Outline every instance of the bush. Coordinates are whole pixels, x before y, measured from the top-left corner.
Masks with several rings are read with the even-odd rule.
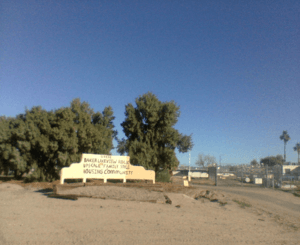
[[[34,166],[34,170],[35,169],[32,173],[26,175],[25,179],[24,177],[24,181],[25,183],[36,182],[45,182],[57,180],[51,176],[48,176],[48,179],[47,176],[43,173],[42,169],[37,167],[38,166]]]
[[[27,175],[24,179],[24,183],[27,183],[38,182],[38,178],[37,180],[36,176],[34,176],[31,174],[32,175]]]
[[[171,182],[170,177],[171,179],[171,176],[168,170],[161,170],[163,171],[158,171],[160,172],[156,173],[156,180],[154,181],[159,182]]]

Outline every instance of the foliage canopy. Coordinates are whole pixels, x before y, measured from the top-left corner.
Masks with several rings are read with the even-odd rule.
[[[283,155],[279,155],[275,156],[269,156],[261,159],[260,162],[260,163],[264,164],[264,166],[268,165],[269,166],[282,165],[284,164],[284,160],[282,156]]]
[[[300,143],[298,143],[300,142],[296,143],[295,147],[293,147],[294,151],[297,151],[298,155],[298,165],[300,162],[299,162],[300,148]]]
[[[291,139],[290,136],[289,136],[287,131],[283,131],[282,135],[280,136],[280,140],[283,140],[284,142],[284,161],[286,161],[286,146],[287,142]]]
[[[251,166],[258,166],[259,164],[257,160],[255,159],[253,159],[250,163]]]
[[[148,92],[148,93],[138,97],[135,101],[136,103],[136,108],[130,103],[125,106],[125,120],[121,125],[127,139],[118,140],[118,152],[122,155],[126,153],[130,156],[131,164],[144,166],[147,169],[152,169],[157,172],[161,169],[165,169],[172,170],[178,167],[179,163],[175,154],[175,149],[177,148],[179,152],[186,152],[192,149],[192,140],[191,136],[183,135],[176,130],[174,126],[177,122],[180,115],[179,106],[176,105],[174,101],[166,102],[162,102],[152,93]]]
[[[9,170],[14,171],[15,177],[20,178],[24,173],[28,173],[31,169],[35,169],[33,176],[39,180],[53,180],[59,178],[59,172],[62,167],[68,166],[73,162],[79,162],[82,153],[110,154],[110,152],[113,147],[113,139],[116,135],[116,131],[113,130],[114,126],[112,122],[114,119],[111,107],[106,107],[102,113],[98,112],[94,113],[87,102],[80,103],[80,99],[74,99],[71,103],[70,107],[61,108],[54,111],[47,111],[38,106],[26,111],[25,114],[21,114],[14,118],[9,118],[1,117],[0,124],[1,133],[0,136],[0,172],[4,171],[7,174]]]

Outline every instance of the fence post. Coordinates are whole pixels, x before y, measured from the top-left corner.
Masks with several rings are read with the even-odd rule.
[[[216,164],[215,175],[215,186],[217,186],[217,166]]]
[[[243,188],[243,167],[241,167],[241,173],[242,171],[241,177],[242,175],[241,180],[242,184],[241,184]]]
[[[266,165],[266,188],[268,188],[268,165]]]
[[[283,165],[281,165],[281,166],[280,170],[281,168],[280,175],[281,173],[280,180],[280,189],[282,187],[283,175]]]

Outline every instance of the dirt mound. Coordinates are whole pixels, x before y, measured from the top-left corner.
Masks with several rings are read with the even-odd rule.
[[[87,183],[67,183],[61,186],[83,185],[81,186],[114,186],[130,188],[134,187],[141,188],[153,191],[164,192],[173,192],[178,193],[183,192],[187,190],[196,189],[192,187],[188,187],[188,188],[183,186],[182,181],[179,183],[170,183],[156,182],[155,184],[149,183],[146,181],[129,181],[126,183],[122,183],[121,181],[117,181],[104,183],[103,180],[90,179]],[[58,180],[51,182],[36,182],[26,183],[22,180],[15,180],[1,177],[0,180],[0,185],[4,183],[14,184],[19,185],[27,189],[35,188],[36,189],[52,189],[56,186],[60,185],[60,181]]]
[[[159,192],[155,192],[143,189],[133,188],[128,188],[113,186],[87,186],[83,187],[78,187],[73,189],[63,190],[58,189],[56,194],[63,195],[73,195],[81,197],[89,197],[107,199],[111,199],[127,201],[145,201],[159,203],[165,203],[166,201],[163,193]]]
[[[66,183],[60,186],[59,180],[52,182],[38,182],[26,183],[21,180],[13,180],[0,181],[0,188],[6,189],[6,184],[16,189],[18,188],[30,190],[43,189],[49,192],[53,191],[55,195],[70,195],[76,198],[79,197],[86,197],[121,200],[128,201],[142,201],[158,203],[168,203],[168,193],[174,193],[183,194],[194,199],[205,198],[210,201],[216,201],[223,202],[224,196],[216,193],[215,191],[203,190],[199,190],[199,188],[191,187],[185,187],[182,185],[182,181],[175,181],[172,183],[168,183],[158,182],[154,184],[143,181],[134,181],[125,183],[119,182],[110,182],[104,183],[103,180],[90,180],[86,183],[78,182],[80,183]]]

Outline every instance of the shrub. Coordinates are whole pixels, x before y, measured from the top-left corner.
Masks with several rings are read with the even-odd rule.
[[[171,176],[168,170],[161,170],[163,171],[158,171],[160,172],[156,173],[156,180],[154,181],[159,182],[171,182],[170,177],[171,179]]]

